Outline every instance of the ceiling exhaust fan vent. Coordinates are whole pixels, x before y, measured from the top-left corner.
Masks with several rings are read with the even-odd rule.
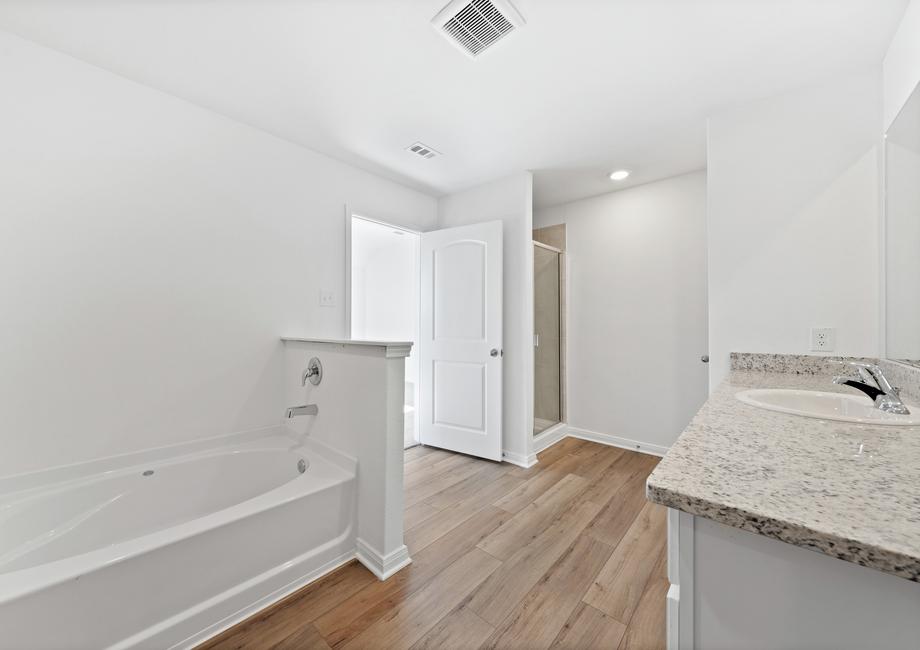
[[[416,142],[408,147],[407,146],[407,151],[425,159],[431,159],[441,154],[431,147],[420,142]]]
[[[447,39],[471,57],[475,58],[516,29],[524,25],[523,16],[506,0],[454,0],[435,16],[432,23]]]

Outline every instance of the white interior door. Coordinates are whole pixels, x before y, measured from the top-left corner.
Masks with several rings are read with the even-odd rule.
[[[494,460],[502,460],[502,222],[494,221],[421,234],[421,291],[419,432],[421,443]]]

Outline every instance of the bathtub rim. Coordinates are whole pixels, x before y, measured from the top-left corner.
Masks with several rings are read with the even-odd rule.
[[[102,481],[112,480],[135,475],[149,469],[157,471],[174,464],[187,463],[213,458],[221,455],[257,452],[270,452],[285,451],[298,456],[306,458],[304,454],[300,453],[303,447],[280,447],[258,446],[256,441],[225,447],[216,447],[209,449],[196,451],[185,455],[162,458],[111,469],[100,473],[77,476],[60,481],[9,492],[0,492],[0,506],[40,497],[44,495],[50,495]],[[295,476],[287,481],[294,480]]]
[[[321,491],[332,489],[356,478],[356,472],[348,470],[327,456],[328,447],[309,439],[295,440],[283,426],[259,430],[264,434],[232,445],[214,446],[210,451],[199,449],[193,453],[173,456],[157,457],[156,462],[191,460],[207,457],[222,450],[276,450],[302,454],[310,460],[310,467],[307,472],[261,494],[233,505],[184,522],[86,552],[45,563],[0,574],[0,607],[6,604],[93,572],[124,562],[159,548],[172,546],[197,535],[227,526],[258,513],[274,509]],[[81,481],[103,476],[116,470],[90,475],[71,480]],[[235,439],[235,435],[218,437],[217,442]],[[117,457],[141,456],[144,452]],[[57,487],[56,483],[43,486],[47,488]],[[290,443],[299,443],[298,447],[291,447]],[[56,468],[41,473],[54,472]],[[41,488],[32,487],[29,492]],[[96,465],[92,462],[82,465]]]
[[[194,453],[275,436],[287,436],[292,443],[309,445],[329,460],[347,471],[354,473],[357,465],[357,459],[309,437],[309,432],[305,436],[284,423],[153,447],[122,453],[0,476],[0,495],[7,495],[35,488],[45,488],[49,485],[123,469],[130,466],[156,462],[162,459],[169,459]]]

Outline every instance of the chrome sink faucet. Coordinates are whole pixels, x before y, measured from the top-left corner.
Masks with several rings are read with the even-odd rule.
[[[876,408],[888,413],[903,415],[909,415],[910,411],[900,398],[900,390],[889,383],[878,365],[859,362],[849,362],[848,365],[856,369],[860,379],[843,376],[838,376],[833,379],[834,384],[845,385],[861,391],[874,401]]]
[[[318,406],[315,404],[309,404],[307,405],[297,406],[286,409],[286,418],[291,419],[296,416],[305,415],[318,415]]]

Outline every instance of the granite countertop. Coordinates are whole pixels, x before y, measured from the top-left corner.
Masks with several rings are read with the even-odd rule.
[[[852,389],[831,384],[832,372],[809,372],[787,367],[785,372],[739,369],[743,366],[772,369],[771,364],[736,363],[729,377],[713,393],[646,482],[648,498],[653,502],[911,580],[920,583],[920,427],[873,426],[820,420],[765,410],[736,400],[735,393],[748,388],[790,388],[853,393]]]

